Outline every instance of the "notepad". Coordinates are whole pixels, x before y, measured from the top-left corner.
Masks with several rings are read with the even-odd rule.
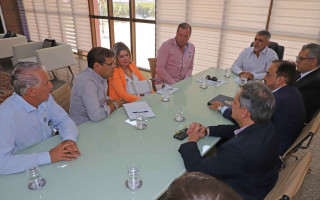
[[[149,106],[146,101],[141,101],[139,102],[135,102],[124,104],[123,105],[123,106],[127,113],[129,119],[131,120],[135,120],[137,115],[139,114],[143,114],[145,118],[150,118],[155,117],[155,115],[151,108]]]
[[[209,106],[209,102],[212,101],[218,101],[222,103],[223,105],[228,107],[231,108],[231,104],[233,100],[233,99],[234,98],[230,97],[223,95],[221,95],[221,94],[217,96],[209,101],[208,104]]]

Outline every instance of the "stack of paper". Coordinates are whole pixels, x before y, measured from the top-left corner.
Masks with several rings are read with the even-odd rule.
[[[143,114],[145,118],[150,118],[155,117],[155,115],[151,108],[149,106],[146,102],[147,101],[142,101],[140,102],[135,102],[124,104],[123,105],[124,109],[125,109],[130,120],[135,120],[138,114],[142,113]]]

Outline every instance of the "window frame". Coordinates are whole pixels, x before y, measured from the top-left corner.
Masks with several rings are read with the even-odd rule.
[[[136,63],[136,22],[141,23],[156,24],[156,20],[151,20],[141,19],[135,18],[135,0],[129,0],[129,18],[119,17],[114,17],[113,14],[113,1],[111,0],[107,0],[107,4],[108,16],[95,15],[94,12],[94,8],[93,1],[95,0],[88,0],[89,2],[89,15],[91,28],[92,38],[92,46],[95,47],[97,46],[96,31],[96,27],[95,20],[98,19],[104,19],[108,20],[109,26],[110,43],[110,47],[114,46],[115,41],[114,28],[114,22],[117,21],[124,21],[129,22],[130,26],[130,34],[131,48],[130,48],[132,56],[132,61]],[[148,69],[142,68],[146,71]]]

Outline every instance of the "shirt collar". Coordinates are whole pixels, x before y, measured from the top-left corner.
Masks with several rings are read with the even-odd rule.
[[[104,79],[91,68],[87,67],[89,68],[84,69],[95,77],[93,78],[95,78],[100,82],[104,82],[107,80],[105,79]]]
[[[26,111],[27,112],[31,112],[37,109],[38,108],[36,108],[23,99],[21,96],[14,92],[12,96],[13,96],[14,100],[20,104]]]
[[[282,86],[272,91],[272,93],[274,93],[283,87],[285,86]]]
[[[236,136],[245,129],[249,126],[251,126],[249,125],[247,126],[245,126],[241,128],[234,130],[234,132],[235,136]]]
[[[319,69],[319,67],[315,69],[304,73],[301,73],[301,77],[297,80],[299,80],[305,76],[309,74],[318,69]]]

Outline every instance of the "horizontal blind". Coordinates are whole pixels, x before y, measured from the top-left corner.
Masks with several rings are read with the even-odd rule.
[[[281,45],[285,46],[284,59],[295,60],[295,55],[296,57],[304,44],[311,43],[320,43],[320,14],[319,10],[320,6],[320,0],[308,0],[304,1],[290,0],[278,0],[274,2],[270,22],[269,29],[272,33],[272,40],[279,43]]]
[[[70,44],[75,52],[79,50],[88,51],[92,48],[91,31],[90,26],[88,6],[88,0],[19,0],[23,7],[20,11],[25,16],[25,20],[28,30],[30,40],[35,41],[43,40],[46,38],[54,39],[58,42],[64,42]]]
[[[210,67],[229,68],[242,50],[250,45],[254,38],[256,32],[265,29],[270,4],[270,0],[259,0],[261,1],[251,0],[242,1],[236,0],[201,0],[177,1],[159,0],[156,6],[156,49],[158,50],[162,43],[166,40],[175,36],[176,29],[178,24],[184,22],[188,22],[192,27],[192,33],[190,41],[195,45],[196,49],[193,74],[200,72]]]

